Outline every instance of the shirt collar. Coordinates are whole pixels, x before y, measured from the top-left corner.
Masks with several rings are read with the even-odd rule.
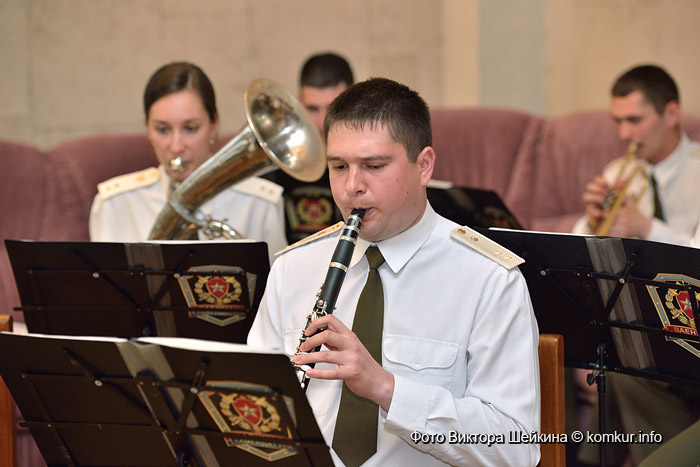
[[[169,176],[164,165],[160,164],[158,167],[161,188],[164,193],[166,193],[166,199],[170,198],[171,181]]]
[[[426,200],[426,207],[423,214],[417,223],[408,229],[394,236],[379,242],[370,242],[360,237],[357,242],[350,265],[350,267],[354,267],[364,256],[367,249],[373,244],[379,247],[386,263],[394,273],[398,273],[427,239],[433,230],[437,220],[437,215],[431,206]]]
[[[649,169],[654,176],[658,184],[665,185],[673,175],[673,174],[678,173],[679,166],[684,165],[686,157],[690,154],[690,141],[688,137],[685,133],[681,133],[681,135],[679,143],[670,155],[658,163],[649,167]]]

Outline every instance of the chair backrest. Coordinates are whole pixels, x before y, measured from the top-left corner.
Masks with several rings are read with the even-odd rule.
[[[562,335],[550,334],[540,334],[538,351],[539,355],[541,403],[541,434],[566,434],[565,418],[564,371],[564,340]],[[564,466],[566,462],[565,444],[561,443],[541,444],[541,454],[540,467],[546,467]]]
[[[17,464],[16,459],[17,455],[16,450],[16,423],[14,403],[11,394],[0,376],[0,454],[0,467],[16,467]],[[0,315],[0,331],[12,331],[12,317],[9,315]]]
[[[513,170],[522,147],[524,137],[534,128],[541,124],[542,118],[518,110],[502,108],[485,108],[432,108],[431,115],[433,134],[433,147],[437,156],[433,174],[433,179],[450,181],[459,186],[495,191],[504,200],[516,175]]]

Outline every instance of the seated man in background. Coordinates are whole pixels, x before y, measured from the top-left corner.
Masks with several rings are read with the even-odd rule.
[[[141,242],[147,240],[156,220],[168,201],[172,190],[212,155],[219,124],[213,86],[204,72],[193,64],[181,62],[164,65],[151,76],[145,89],[143,99],[147,134],[160,166],[120,176],[100,184],[91,209],[89,230],[91,241]],[[223,191],[199,208],[202,214],[231,226],[247,238],[267,242],[269,251],[273,253],[286,245],[282,204],[282,188],[272,182],[252,176]]]
[[[426,190],[435,164],[429,110],[422,98],[408,87],[384,78],[376,78],[351,86],[333,101],[325,118],[324,131],[326,137],[330,182],[334,199],[346,219],[354,209],[366,210],[350,263],[336,266],[347,271],[334,313],[313,320],[304,332],[304,325],[340,237],[336,227],[290,246],[274,263],[261,304],[248,337],[248,344],[295,354],[302,332],[308,337],[293,360],[297,366],[316,365],[305,373],[310,379],[306,394],[337,466],[537,465],[540,446],[530,443],[509,443],[509,434],[538,432],[540,427],[538,331],[526,283],[517,266],[519,258],[497,244],[488,254],[475,248],[489,240],[436,214],[427,199]],[[447,436],[473,434],[493,442],[449,443]]]
[[[630,146],[635,157],[626,163],[623,157],[614,161],[587,185],[583,198],[587,212],[574,227],[575,233],[631,237],[683,245],[688,245],[698,220],[698,200],[700,196],[700,145],[688,139],[680,127],[680,103],[678,89],[672,77],[662,68],[652,65],[642,65],[628,70],[617,79],[612,88],[611,114],[617,125],[619,138]],[[607,432],[647,433],[653,430],[667,441],[694,422],[693,407],[698,405],[698,396],[691,388],[610,372],[607,386],[608,416],[606,426]],[[621,463],[628,457],[636,465],[657,448],[658,444],[633,443],[628,445],[609,445],[608,462]],[[610,230],[602,232],[597,229],[609,214],[603,205],[608,193],[620,191],[625,182],[629,182],[617,214],[612,220]],[[576,370],[579,389],[588,390],[590,403],[594,405],[589,430],[598,432],[597,393],[595,387],[587,387],[585,380],[586,370]],[[579,459],[590,464],[598,464],[598,445],[583,444],[579,452]],[[631,177],[628,171],[636,166],[640,167],[637,176]],[[615,184],[623,167],[625,172]]]
[[[298,181],[281,170],[277,170],[264,177],[284,187],[287,240],[292,243],[343,219],[332,200],[327,170],[318,181],[310,183]],[[343,91],[354,83],[353,73],[348,62],[342,57],[333,53],[323,53],[310,56],[302,66],[299,81],[299,100],[306,109],[319,132],[323,135],[323,121],[330,103]]]
[[[636,157],[626,164],[624,157],[613,161],[587,185],[583,198],[586,205],[586,213],[573,228],[575,233],[593,234],[607,215],[603,205],[611,190],[618,191],[622,187],[614,185],[624,165],[626,170],[618,184],[629,182],[622,205],[607,234],[613,236],[638,238],[687,245],[698,222],[696,204],[700,190],[697,181],[700,176],[700,144],[690,140],[680,127],[681,110],[678,89],[673,79],[665,70],[652,65],[634,67],[620,76],[612,87],[611,114],[617,125],[619,138],[633,148]],[[629,178],[629,170],[637,165],[641,167],[637,176]]]
[[[337,96],[354,83],[354,76],[349,64],[343,57],[333,53],[324,53],[311,56],[306,60],[301,70],[299,82],[299,100],[308,112],[321,135],[323,135],[323,125],[326,113],[331,103]]]

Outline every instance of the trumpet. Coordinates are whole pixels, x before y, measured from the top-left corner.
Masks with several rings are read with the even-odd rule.
[[[354,209],[349,215],[331,259],[326,277],[317,294],[312,311],[308,316],[297,347],[295,355],[300,353],[300,346],[309,338],[304,334],[311,323],[316,319],[333,313],[336,301],[355,247],[362,225],[362,219],[365,213],[365,209]],[[306,375],[306,369],[315,366],[312,364],[307,367],[294,365],[296,375],[304,391],[308,388],[309,379]],[[311,350],[317,352],[321,347]]]
[[[649,176],[643,164],[636,156],[638,146],[636,142],[631,142],[623,159],[621,165],[617,178],[611,189],[602,203],[602,207],[605,212],[605,216],[599,223],[594,230],[595,235],[599,236],[603,236],[607,235],[615,220],[619,211],[626,199],[636,203],[648,186],[649,180]],[[634,196],[627,197],[627,191],[631,183],[638,176],[643,176],[641,188],[638,193]]]

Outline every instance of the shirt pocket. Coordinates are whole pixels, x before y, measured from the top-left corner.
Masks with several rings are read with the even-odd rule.
[[[383,340],[384,367],[389,371],[418,381],[424,382],[450,389],[453,381],[459,348],[459,344],[455,342],[409,336],[386,334]]]

